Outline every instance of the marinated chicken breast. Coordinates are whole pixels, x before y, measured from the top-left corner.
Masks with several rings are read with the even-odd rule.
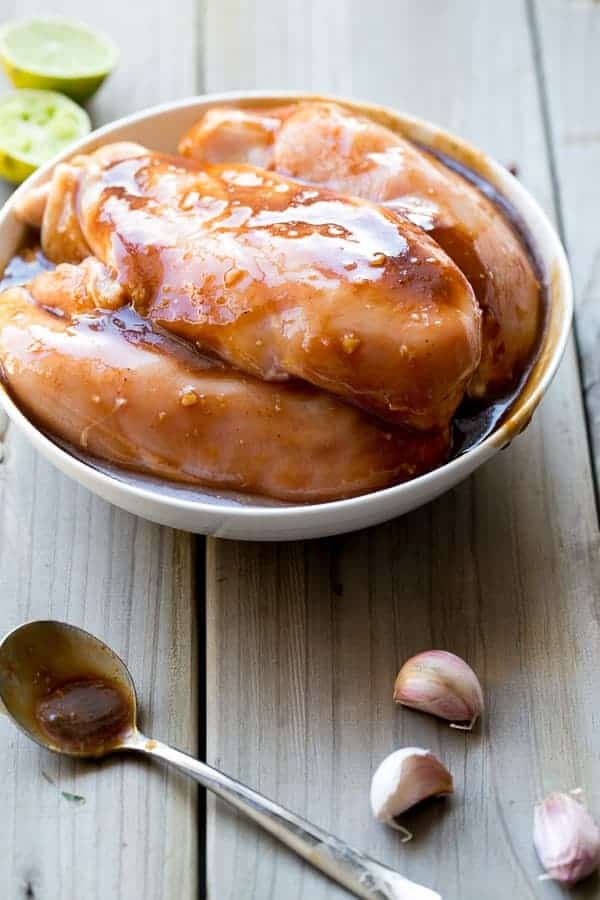
[[[246,165],[206,166],[140,150],[119,161],[117,145],[76,161],[68,178],[62,166],[55,172],[42,221],[42,244],[53,248],[54,258],[70,256],[73,230],[78,230],[76,258],[82,237],[91,253],[111,269],[141,315],[246,373],[271,381],[301,378],[393,423],[424,430],[447,427],[481,358],[480,311],[470,285],[439,245],[406,219],[373,204],[302,184]],[[72,223],[66,237],[60,229],[61,222]]]
[[[428,153],[392,131],[335,103],[304,102],[273,109],[240,111],[215,107],[181,140],[180,151],[191,158],[216,162],[221,158],[241,162],[255,158],[259,152],[262,163],[285,175],[388,206],[428,232],[460,268],[471,284],[483,312],[483,344],[481,361],[467,391],[473,396],[491,400],[514,386],[528,365],[539,333],[542,313],[540,287],[530,261],[518,237],[499,209],[475,186]]]
[[[427,434],[390,428],[315,388],[293,382],[275,386],[246,376],[205,359],[178,340],[153,329],[128,306],[114,312],[67,313],[69,292],[74,282],[78,285],[77,311],[94,305],[96,286],[88,297],[79,278],[79,267],[61,266],[56,272],[39,275],[28,288],[12,287],[0,295],[0,376],[9,392],[27,415],[42,428],[97,457],[130,468],[178,481],[260,494],[292,502],[318,502],[359,494],[410,478],[441,463],[448,450],[448,430]],[[56,303],[57,313],[38,305]],[[105,276],[93,268],[93,278]]]

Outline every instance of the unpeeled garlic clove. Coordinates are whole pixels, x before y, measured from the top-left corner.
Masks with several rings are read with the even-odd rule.
[[[371,806],[374,817],[379,821],[397,828],[410,836],[408,832],[396,825],[395,818],[413,806],[430,797],[442,796],[454,793],[452,776],[440,761],[428,750],[419,748],[409,747],[394,752],[384,759],[375,772],[372,779],[370,797]]]
[[[480,683],[475,673],[465,661],[451,652],[439,650],[430,650],[418,654],[404,663],[395,681],[393,698],[397,703],[429,713],[452,722],[452,727],[470,730],[484,709],[484,699]],[[469,723],[463,726],[455,723]]]
[[[550,878],[569,886],[574,885],[597,869],[600,862],[600,830],[585,806],[568,793],[552,793],[534,808],[534,844],[541,863]]]

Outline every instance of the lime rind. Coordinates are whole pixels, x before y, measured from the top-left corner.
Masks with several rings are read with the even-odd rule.
[[[36,170],[36,166],[19,159],[0,149],[0,177],[14,184],[20,184]]]
[[[41,89],[61,93],[80,103],[84,102],[94,95],[104,81],[107,75],[77,79],[77,86],[73,85],[70,79],[43,76],[26,72],[8,64],[5,60],[1,60],[4,69],[9,79],[16,88],[23,89]]]
[[[87,113],[73,101],[61,94],[41,90],[21,89],[0,98],[0,176],[14,183],[20,183],[37,168],[90,131],[91,125]]]
[[[9,78],[16,87],[59,91],[80,102],[85,101],[97,90],[116,64],[119,51],[109,38],[77,21],[55,16],[41,16],[9,22],[0,28],[0,60]]]

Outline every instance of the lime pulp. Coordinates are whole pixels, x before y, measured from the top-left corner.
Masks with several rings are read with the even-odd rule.
[[[90,120],[85,111],[64,95],[44,90],[20,89],[0,98],[0,176],[18,184],[41,165],[90,131]]]

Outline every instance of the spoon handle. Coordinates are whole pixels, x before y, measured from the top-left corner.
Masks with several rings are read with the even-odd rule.
[[[147,739],[141,735],[128,744],[128,749],[139,751],[164,760],[188,775],[239,810],[314,866],[358,896],[367,900],[441,900],[440,895],[405,878],[398,873],[345,844],[340,840],[216,769],[178,750],[158,741]]]

